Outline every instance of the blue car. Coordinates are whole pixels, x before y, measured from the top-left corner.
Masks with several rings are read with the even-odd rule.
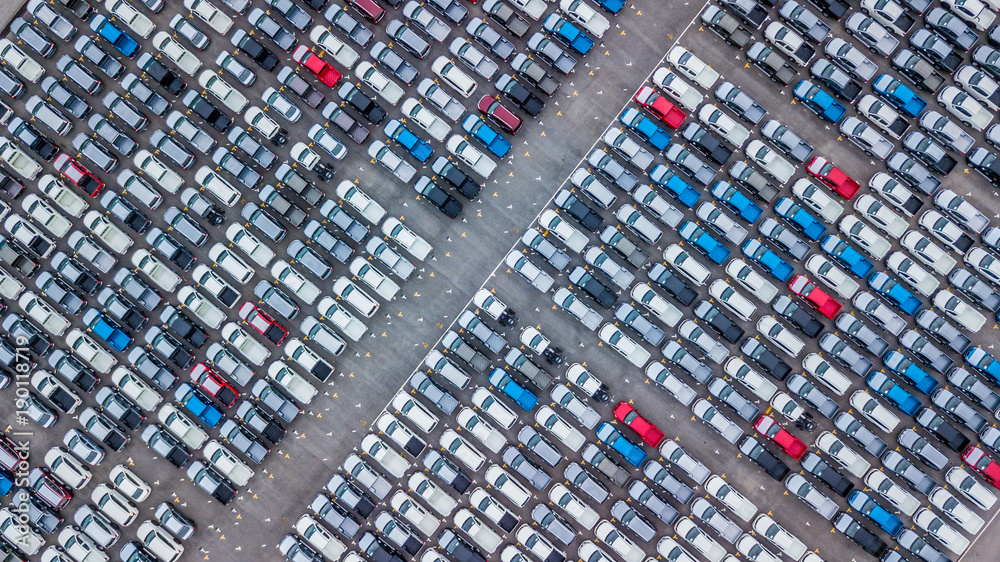
[[[0,471],[0,497],[7,496],[12,490],[14,485],[14,481],[4,471]]]
[[[650,145],[660,151],[664,150],[671,140],[671,136],[664,130],[659,127],[650,119],[641,114],[636,108],[628,108],[622,114],[619,119],[621,123],[636,133]]]
[[[100,36],[112,44],[113,47],[125,56],[131,58],[139,51],[139,45],[134,39],[113,24],[105,16],[98,14],[90,21],[90,28]]]
[[[133,343],[133,338],[126,333],[123,329],[114,322],[105,317],[97,308],[90,308],[85,313],[83,317],[84,323],[93,333],[105,341],[114,349],[120,352],[124,351]]]
[[[786,219],[797,230],[813,241],[819,241],[826,232],[826,226],[799,205],[787,197],[783,197],[774,204],[774,209],[776,213]]]
[[[182,405],[210,428],[215,427],[223,419],[224,415],[211,401],[208,397],[188,383],[181,383],[175,391],[175,399]]]
[[[868,283],[871,288],[887,298],[889,302],[904,313],[913,316],[922,306],[922,301],[883,272],[879,271],[871,275],[868,279]]]
[[[649,173],[649,178],[681,203],[690,208],[700,199],[700,192],[694,188],[666,166],[658,163]]]
[[[603,422],[596,428],[596,434],[599,439],[624,457],[627,462],[639,469],[647,457],[647,453],[639,446],[630,441],[620,432],[608,422]]]
[[[594,45],[594,41],[585,33],[577,28],[563,17],[555,13],[551,13],[543,22],[543,28],[552,34],[559,40],[581,55],[586,55]]]
[[[848,505],[855,510],[866,516],[880,528],[891,536],[896,537],[903,528],[903,522],[892,513],[882,507],[872,498],[862,491],[854,491],[848,497]]]
[[[966,362],[975,369],[984,374],[991,377],[996,381],[1000,382],[1000,363],[996,358],[979,346],[969,348],[964,354],[963,357]]]
[[[595,0],[595,2],[601,9],[611,13],[617,15],[624,5],[625,0]]]
[[[433,153],[432,147],[426,142],[416,135],[396,119],[391,119],[384,128],[384,133],[404,147],[412,156],[421,162],[426,162]]]
[[[680,236],[693,244],[695,248],[715,263],[722,265],[730,255],[730,250],[706,232],[699,226],[695,223],[691,221],[686,221],[680,226],[679,231]]]
[[[477,115],[468,115],[462,123],[462,128],[470,134],[493,154],[501,158],[505,156],[511,148],[511,144],[501,135],[487,124],[482,118]]]
[[[921,404],[919,400],[896,383],[883,372],[873,372],[866,379],[867,386],[885,398],[902,411],[911,416],[915,415]]]
[[[804,105],[818,115],[822,119],[835,123],[839,122],[846,113],[846,108],[818,86],[807,80],[802,80],[795,87],[793,91],[793,96]]]
[[[536,395],[526,389],[513,380],[503,369],[498,368],[494,368],[489,376],[489,380],[490,384],[497,388],[514,401],[517,405],[530,412],[537,403],[538,399]]]
[[[718,200],[723,203],[737,214],[742,219],[751,224],[755,223],[762,214],[762,209],[739,191],[736,187],[725,181],[720,180],[715,183],[711,189],[711,194]]]
[[[876,78],[872,84],[873,89],[884,99],[892,105],[900,109],[905,113],[912,117],[918,117],[926,108],[927,102],[908,87],[898,80],[887,74],[881,74]]]
[[[742,253],[763,267],[773,276],[782,282],[786,282],[794,272],[794,268],[776,254],[770,250],[762,243],[756,239],[751,239],[743,244],[741,248]]]
[[[832,257],[849,270],[849,272],[862,279],[866,278],[874,268],[873,264],[836,235],[827,235],[821,242],[821,249],[827,254]]]
[[[904,381],[910,384],[923,393],[929,396],[938,386],[938,381],[932,376],[916,365],[904,355],[900,352],[896,350],[890,350],[883,355],[882,360],[886,367],[904,379]]]

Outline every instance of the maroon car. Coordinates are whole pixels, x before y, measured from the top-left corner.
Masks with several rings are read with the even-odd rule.
[[[352,6],[362,14],[362,15],[373,23],[378,24],[383,18],[385,16],[386,10],[379,5],[375,0],[346,0],[346,3]]]
[[[69,503],[73,497],[72,493],[64,487],[64,485],[46,469],[36,467],[31,470],[28,476],[28,488],[35,492],[36,496],[57,511],[62,509],[65,505]]]
[[[523,125],[523,120],[517,116],[494,97],[490,95],[485,95],[479,100],[478,105],[479,111],[487,115],[493,122],[506,131],[512,134],[516,134]]]

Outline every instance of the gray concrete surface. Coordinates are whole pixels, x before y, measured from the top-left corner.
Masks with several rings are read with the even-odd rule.
[[[7,31],[7,27],[11,20],[19,13],[21,9],[27,2],[27,0],[11,0],[11,1],[0,4],[0,30]]]

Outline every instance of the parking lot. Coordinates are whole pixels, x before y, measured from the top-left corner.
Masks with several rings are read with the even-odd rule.
[[[627,5],[617,17],[609,17],[612,27],[587,57],[581,57],[576,71],[563,78],[560,88],[537,119],[531,120],[511,140],[514,146],[475,200],[460,199],[465,207],[457,219],[449,220],[366,155],[366,146],[355,146],[331,125],[326,126],[350,146],[347,158],[334,164],[338,172],[329,183],[317,183],[329,199],[337,200],[334,189],[342,180],[351,180],[388,210],[388,216],[397,217],[434,247],[433,256],[421,263],[414,260],[417,270],[410,279],[401,283],[400,296],[390,303],[382,302],[379,312],[367,322],[368,331],[360,341],[350,341],[341,357],[325,357],[334,366],[335,374],[324,384],[310,378],[309,382],[319,388],[319,394],[288,427],[288,434],[279,444],[273,445],[267,461],[252,467],[258,472],[245,487],[239,487],[235,502],[224,507],[193,486],[182,471],[172,468],[166,460],[149,455],[135,431],[133,441],[119,454],[114,453],[93,471],[95,484],[107,479],[107,469],[124,460],[138,475],[154,486],[152,495],[140,504],[141,520],[152,516],[152,511],[160,501],[170,501],[198,524],[198,532],[184,543],[186,560],[195,556],[237,561],[251,548],[273,549],[299,518],[322,485],[341,466],[349,451],[358,447],[361,439],[400,386],[405,387],[407,377],[449,328],[460,331],[453,323],[464,306],[476,310],[470,303],[481,283],[517,312],[521,322],[515,327],[500,330],[514,347],[521,347],[517,337],[525,326],[536,326],[556,345],[565,349],[566,365],[554,369],[522,346],[523,351],[556,378],[555,385],[566,385],[565,366],[578,362],[608,385],[611,395],[607,405],[588,400],[605,422],[614,420],[610,410],[620,399],[628,402],[688,451],[750,499],[762,513],[767,513],[826,560],[864,559],[869,556],[843,536],[832,531],[829,524],[795,497],[788,497],[781,483],[774,481],[746,459],[732,453],[736,451],[660,388],[646,392],[639,390],[653,387],[644,374],[598,341],[598,337],[553,304],[551,294],[559,287],[570,286],[566,273],[576,265],[583,265],[583,257],[574,255],[572,264],[559,273],[519,243],[513,245],[555,278],[555,284],[546,295],[538,292],[502,263],[508,251],[528,226],[537,226],[535,220],[560,187],[572,188],[567,178],[592,149],[601,147],[600,137],[608,126],[616,121],[622,107],[640,85],[652,86],[647,76],[664,63],[661,59],[673,44],[682,45],[709,64],[727,80],[735,83],[768,110],[768,118],[777,119],[815,148],[813,154],[826,157],[864,185],[876,171],[885,171],[883,164],[873,161],[844,139],[840,139],[835,127],[823,123],[799,103],[792,103],[791,85],[780,90],[746,60],[745,52],[725,45],[719,37],[694,20],[703,6],[685,5],[660,15],[657,6],[638,5]],[[942,181],[942,187],[957,191],[992,219],[999,218],[993,190],[985,180],[962,163]],[[37,460],[52,446],[61,442],[62,434],[76,423],[62,418],[51,430],[29,425],[32,455]],[[298,141],[309,142],[306,134],[313,123],[323,123],[319,111],[303,108],[307,115],[294,125],[279,121],[289,132],[290,141],[283,147],[269,146],[282,161],[289,158],[288,150]],[[439,449],[438,439],[443,430],[455,430],[483,452],[487,449],[449,417],[436,412],[442,419],[433,432],[421,436],[431,449]],[[251,105],[264,106],[259,94],[268,86],[279,87],[274,74],[266,74],[243,59],[259,76],[253,87],[244,91]],[[656,527],[656,539],[648,543],[637,542],[646,554],[655,556],[655,546],[660,537],[673,535],[670,528],[632,501],[631,505]],[[664,248],[681,240],[675,230],[660,225],[665,234],[656,246],[641,245],[651,257],[650,263],[657,263]],[[796,429],[784,419],[779,422],[810,446],[818,434],[831,428],[831,422],[816,414],[817,427],[811,434]],[[487,386],[486,375],[473,373],[473,384],[463,391],[444,385],[463,405],[470,406],[474,388]],[[992,547],[987,525],[981,533],[984,537],[964,554],[970,560],[989,558]],[[234,50],[227,42],[232,30],[225,39],[210,33],[212,44],[200,55],[209,69],[219,49]],[[653,358],[675,372],[702,397],[709,397],[707,390],[664,360],[657,349],[646,345]],[[228,243],[221,228],[209,228],[210,242],[193,253],[199,263],[211,264],[206,251],[215,242]],[[613,498],[595,507],[601,518],[609,518],[613,500],[629,497],[625,490],[604,480]],[[434,45],[430,54],[422,61],[409,57],[423,76],[433,76],[429,63],[439,54],[446,54],[446,46]],[[978,333],[971,335],[972,343],[990,349],[996,339],[992,320]],[[540,492],[522,509],[512,510],[522,523],[530,524],[532,507],[537,503],[549,503],[546,493]],[[519,429],[534,422],[522,412],[522,421],[503,433],[508,444],[517,445]],[[406,491],[408,475],[423,470],[422,457],[405,457],[414,466],[392,489]],[[599,211],[606,224],[616,225],[613,211],[623,203],[633,203],[625,193],[617,189],[618,203],[608,212]],[[548,472],[557,482],[568,463],[580,462],[579,454],[566,451],[568,457]],[[833,396],[843,412],[848,410],[847,397],[865,384],[856,376],[851,376],[851,390],[842,397]],[[175,11],[169,6],[164,12],[149,15],[159,29],[166,29]],[[55,137],[60,146],[71,151],[70,140],[78,131],[89,133],[85,122],[76,121],[70,137]],[[341,274],[350,276],[345,265],[334,263],[334,275],[319,285],[324,296],[330,293],[330,282]],[[132,135],[141,145],[147,143],[151,132],[166,127],[154,117],[148,130]],[[750,337],[756,334],[754,323],[769,307],[757,302],[757,315],[749,322],[738,322]],[[76,55],[71,46],[60,46],[55,57],[43,60],[47,74],[56,73],[54,63],[65,51]],[[245,203],[257,200],[256,194],[247,190],[240,201],[227,213],[231,222]],[[246,298],[259,280],[273,281],[266,271],[257,272],[241,291]],[[300,317],[315,313],[308,305],[293,322],[282,322],[295,338]],[[474,102],[481,93],[496,92],[482,81],[466,107],[474,113]],[[720,408],[721,413],[735,420],[746,434],[754,434],[751,425],[738,419],[732,411]],[[570,546],[563,549],[570,558],[583,540],[594,540],[587,531]],[[930,443],[948,452],[949,466],[960,466],[963,461],[932,438]],[[737,382],[732,384],[740,392],[755,399],[762,413],[770,408]],[[847,503],[809,476],[820,491],[836,500],[843,510]],[[165,199],[160,209],[180,204],[178,197],[161,191]],[[282,57],[282,64],[294,65],[293,61],[265,39],[260,40]],[[487,485],[482,472],[470,472],[474,487]],[[87,98],[96,111],[106,112],[99,99],[104,93]],[[541,391],[528,385],[544,405],[550,402],[548,390]],[[209,157],[196,153],[197,161],[191,171],[202,165],[213,166]],[[815,341],[804,337],[806,348],[800,357],[818,350]],[[573,291],[598,312],[602,309],[575,287]],[[340,101],[336,93],[315,82],[329,100]],[[871,530],[875,526],[853,510],[850,515]],[[430,167],[410,159],[421,174],[432,175]],[[647,273],[631,268],[637,282],[648,282]],[[431,161],[439,155],[449,156],[442,142],[437,144]],[[233,29],[251,29],[243,18],[235,18]],[[929,472],[941,483],[944,476],[915,461],[916,466]],[[845,37],[842,23],[833,23],[833,36]],[[775,216],[769,205],[757,200],[766,218]],[[369,125],[373,138],[383,139],[381,126]],[[441,529],[453,527],[452,515],[441,517]],[[81,500],[76,500],[61,513],[68,519]],[[723,167],[727,168],[745,156],[738,150]],[[478,315],[491,327],[500,328],[483,310]],[[132,249],[147,247],[143,237],[136,236]],[[494,356],[491,367],[506,367],[502,356]],[[264,172],[264,183],[275,183],[272,169]],[[154,226],[165,227],[154,211],[149,214]],[[615,424],[628,439],[637,440],[622,424]],[[694,212],[679,205],[687,220],[695,220]],[[912,419],[902,415],[901,427],[916,426]],[[387,141],[391,149],[407,158],[401,146]],[[100,174],[114,190],[114,174]],[[282,359],[280,347],[271,349],[271,359]],[[891,448],[895,448],[894,435],[881,435]],[[374,530],[374,513],[361,533]],[[619,291],[618,303],[629,302],[627,291]],[[571,423],[575,421],[556,405],[552,408]],[[362,455],[375,470],[383,470],[370,456]],[[797,272],[811,276],[799,262],[792,262]],[[28,92],[15,105],[38,90],[38,85],[29,85]],[[119,84],[104,78],[105,86],[121,91]],[[879,535],[891,548],[897,545],[880,530]],[[82,316],[70,318],[74,327],[82,328]],[[821,318],[828,334],[833,331],[833,322]],[[300,44],[312,46],[306,34],[299,33]],[[490,463],[501,464],[500,456],[487,453]],[[140,41],[144,52],[157,53],[147,42]],[[686,517],[689,508],[669,500]],[[235,307],[227,311],[229,320],[238,321]],[[401,117],[398,108],[389,108],[389,118]],[[562,447],[561,443],[538,426],[540,433]],[[483,347],[469,333],[461,335],[478,347]],[[586,502],[591,501],[571,485],[566,486]],[[673,328],[665,326],[669,339],[678,340]],[[985,521],[992,522],[992,512],[978,512]],[[708,298],[707,285],[697,289],[700,297]],[[428,548],[436,544],[436,531],[426,541]],[[892,349],[898,345],[893,337],[883,334]],[[879,358],[868,356],[878,370],[883,367]],[[922,211],[933,207],[929,197],[925,196]],[[713,200],[706,190],[701,189],[701,201]],[[355,245],[355,255],[366,256],[363,246]],[[797,373],[799,362],[783,357]],[[596,441],[592,431],[582,430],[588,441]],[[151,313],[151,325],[158,324],[158,310]],[[985,146],[981,134],[975,134],[976,146]],[[853,310],[847,299],[840,299],[846,312]],[[128,365],[126,353],[118,355],[120,365]],[[343,540],[349,549],[356,549],[356,540]],[[474,16],[481,15],[479,7],[467,5]],[[89,497],[90,486],[79,492],[77,497]],[[505,502],[507,498],[489,488],[489,493]],[[799,468],[793,460],[783,457],[795,472]],[[321,16],[316,15],[314,24],[328,25]],[[82,31],[86,25],[66,14]],[[727,514],[746,531],[750,526]],[[405,95],[418,97],[413,87],[408,87]],[[840,200],[848,214],[852,213],[850,203]],[[692,252],[692,258],[708,263],[702,255]],[[638,341],[636,334],[623,328],[625,335]],[[956,366],[962,366],[960,355],[952,354]],[[193,16],[190,21],[201,28],[207,27]],[[658,456],[653,448],[645,447],[653,460]],[[874,468],[879,466],[878,458],[867,457]],[[700,486],[693,486],[696,496],[705,495]],[[724,548],[735,554],[733,546],[720,540]],[[179,99],[171,101],[176,109],[184,109]],[[787,183],[781,190],[781,196],[790,196]],[[377,29],[375,39],[384,38],[384,29]],[[390,7],[388,17],[403,17]],[[722,376],[722,368],[713,364],[714,374]],[[344,72],[345,78],[357,82],[352,72]],[[944,388],[946,382],[941,374],[934,374]],[[603,478],[594,468],[584,463],[587,470]],[[514,41],[519,51],[525,49],[523,41]],[[295,229],[286,240],[302,236]],[[118,265],[132,267],[125,256]],[[692,547],[679,538],[678,542],[693,553]],[[311,218],[318,218],[318,208],[309,211]],[[303,172],[309,180],[317,181],[315,174]],[[167,302],[177,304],[176,298],[165,294]],[[324,161],[332,161],[325,152],[318,151]],[[609,250],[610,258],[621,261],[621,257]],[[130,61],[127,72],[139,72]],[[776,281],[769,279],[779,287],[779,294],[788,294]],[[989,411],[985,414],[991,424],[996,420]],[[860,490],[862,481],[855,477],[852,481]],[[55,533],[47,537],[49,544],[55,544]],[[642,479],[640,470],[631,470],[633,476]],[[85,405],[92,405],[93,399],[84,395]],[[195,361],[204,361],[204,347]],[[132,538],[127,530],[120,544]],[[184,76],[190,87],[197,79]],[[602,316],[614,323],[611,311]],[[689,112],[687,124],[698,119]],[[239,116],[233,123],[246,128]],[[601,543],[601,548],[616,556],[608,546]],[[275,14],[276,21],[287,26],[287,22]],[[798,78],[804,78],[807,71],[801,67]],[[422,136],[424,131],[415,126],[412,131]],[[728,350],[738,355],[740,350],[734,345]],[[658,154],[656,164],[668,163]],[[393,447],[395,443],[384,435],[380,436]],[[711,277],[727,279],[721,271]],[[690,352],[698,354],[695,347],[685,344]],[[598,244],[597,235],[592,235],[589,242]],[[503,544],[515,542],[512,533]],[[224,411],[228,417],[235,413],[235,408]],[[913,392],[927,405],[927,397]],[[760,138],[755,127],[750,138]],[[764,35],[755,31],[755,39],[762,40]],[[4,412],[14,407],[5,401]],[[844,440],[849,447],[857,447],[851,440]],[[728,179],[723,171],[715,179]],[[827,225],[827,232],[835,233],[833,225]],[[59,241],[59,249],[67,250],[65,243]],[[282,248],[275,253],[287,259]],[[926,497],[915,494],[925,506]],[[813,253],[819,253],[818,245],[812,244]],[[238,389],[247,394],[251,385]],[[642,183],[644,175],[633,169]],[[727,278],[741,293],[743,288]],[[617,228],[634,239],[626,228]],[[963,433],[977,441],[968,429]],[[904,523],[908,528],[912,523],[904,516]],[[44,133],[51,137],[47,128],[38,127]],[[845,103],[851,116],[855,109]],[[299,100],[286,91],[293,103]],[[708,103],[712,92],[704,91]],[[685,320],[695,317],[685,311]],[[612,453],[621,465],[629,466]],[[189,377],[178,371],[182,381]],[[545,238],[552,240],[554,236],[550,231]],[[690,250],[693,246],[685,242],[683,247]],[[871,86],[865,84],[865,92],[869,94]],[[916,217],[908,221],[915,228]],[[930,306],[928,299],[923,299],[925,308]],[[501,64],[501,73],[510,69]],[[568,386],[580,395],[581,389]],[[24,115],[20,107],[15,107],[19,115]],[[101,208],[96,200],[91,208]],[[597,275],[607,285],[608,278]],[[739,250],[732,246],[734,258]],[[870,322],[857,311],[856,316]],[[106,286],[115,286],[108,278]],[[411,393],[414,400],[424,400]],[[481,519],[483,514],[471,509]],[[665,198],[677,206],[675,199]],[[801,169],[795,177],[804,176]],[[33,281],[24,284],[31,289]],[[771,20],[776,19],[774,7]],[[750,238],[758,236],[751,230]],[[968,502],[957,494],[959,501]]]

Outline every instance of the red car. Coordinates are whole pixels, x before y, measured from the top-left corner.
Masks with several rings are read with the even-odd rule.
[[[235,402],[239,399],[240,393],[219,375],[206,366],[204,363],[198,363],[192,370],[190,374],[192,380],[200,385],[200,387],[227,407],[232,407]]]
[[[385,16],[386,10],[373,0],[345,0],[346,2],[360,12],[362,15],[373,23],[378,24]]]
[[[511,134],[515,134],[519,131],[523,124],[523,120],[517,116],[507,108],[500,103],[495,97],[488,95],[484,95],[478,103],[478,110],[485,114],[495,123],[500,127]]]
[[[670,127],[674,129],[678,129],[685,119],[686,114],[664,98],[655,92],[651,87],[643,86],[635,94],[634,99],[638,104],[655,114],[658,118]]]
[[[68,504],[73,498],[73,494],[53,475],[46,469],[35,467],[28,473],[28,488],[35,492],[35,495],[55,510],[60,510]]]
[[[788,287],[791,291],[804,299],[814,308],[826,317],[832,319],[841,309],[843,305],[820,289],[807,278],[802,275],[795,275],[788,283]]]
[[[68,180],[90,196],[94,197],[103,189],[104,183],[92,173],[65,153],[61,153],[53,160],[54,167]]]
[[[316,76],[322,82],[331,88],[335,86],[342,77],[342,73],[337,70],[331,65],[323,60],[306,46],[300,44],[293,53],[293,59],[297,62],[305,67]]]
[[[28,458],[27,449],[22,449],[13,441],[4,435],[0,434],[0,467],[11,473],[23,472],[21,469],[27,469],[28,465],[27,458]]]
[[[810,174],[818,179],[837,193],[846,199],[851,199],[860,189],[860,184],[830,162],[821,157],[814,157],[809,163],[807,169]]]
[[[761,414],[757,419],[754,424],[755,429],[761,434],[767,437],[776,444],[784,451],[795,459],[800,460],[808,448],[803,442],[781,427],[774,419],[769,416]]]
[[[266,313],[248,301],[243,304],[239,311],[239,316],[263,336],[276,345],[278,345],[286,338],[288,334],[287,330],[277,323]]]
[[[995,487],[1000,488],[1000,465],[989,456],[983,449],[978,446],[970,446],[963,452],[962,457],[963,461],[989,481]]]
[[[638,434],[643,441],[653,447],[657,447],[664,437],[664,433],[637,412],[629,403],[622,401],[615,406],[614,413],[615,418],[629,427]]]

